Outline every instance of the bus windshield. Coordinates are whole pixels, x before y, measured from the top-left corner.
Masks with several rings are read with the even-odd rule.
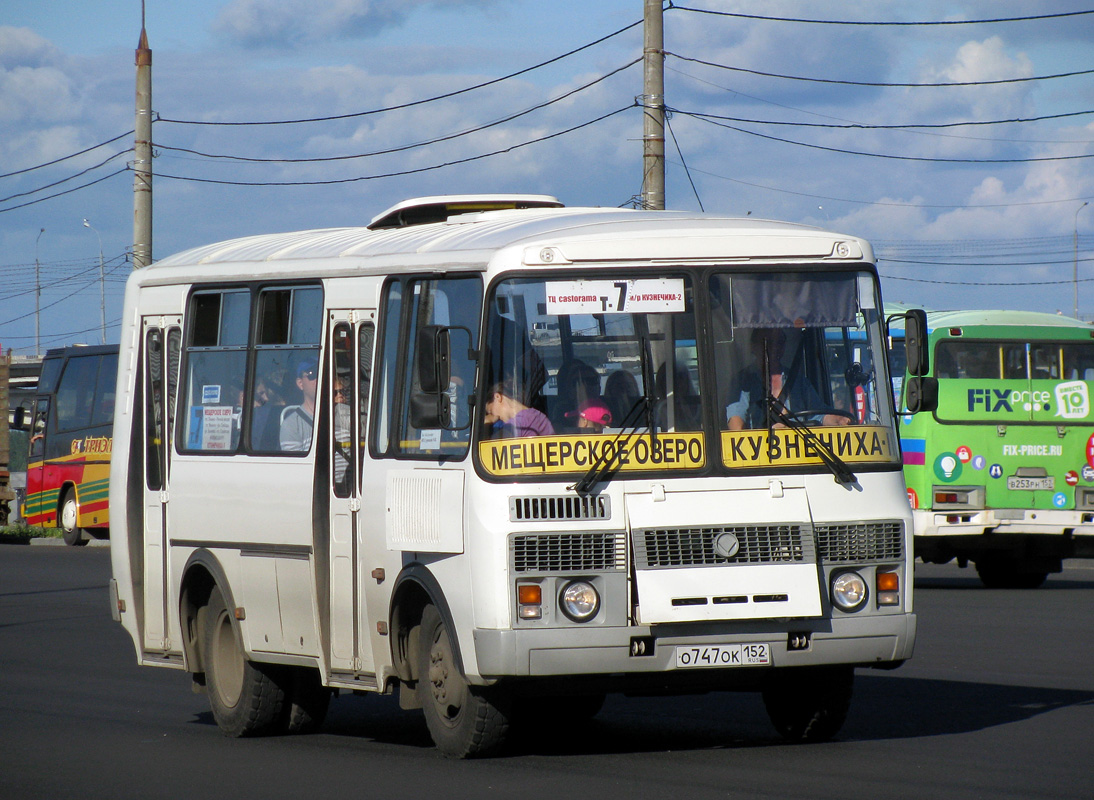
[[[702,277],[683,272],[648,278],[630,275],[512,278],[497,284],[489,301],[478,455],[486,472],[498,476],[583,472],[605,457],[614,457],[617,470],[698,470],[708,466],[711,443],[719,445],[723,467],[746,469],[830,463],[817,450],[860,463],[896,463],[899,459],[888,396],[877,389],[886,386],[885,353],[873,277],[866,273],[713,273]],[[703,302],[696,302],[697,285],[703,286]]]

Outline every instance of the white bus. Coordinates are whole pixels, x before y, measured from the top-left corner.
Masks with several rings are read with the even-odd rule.
[[[568,725],[571,738],[610,694],[760,690],[777,731],[796,741],[831,738],[845,721],[856,667],[895,668],[912,655],[915,636],[910,518],[890,391],[879,289],[871,248],[860,239],[795,225],[690,213],[564,207],[548,196],[432,197],[400,204],[363,227],[256,236],[189,250],[132,273],[125,297],[110,492],[114,614],[132,637],[139,664],[189,671],[227,736],[296,732],[319,726],[335,691],[398,692],[403,708],[422,708],[433,741],[448,755],[481,756],[499,749],[512,723]],[[759,389],[748,382],[758,368],[773,377]],[[856,386],[872,400],[852,413]]]

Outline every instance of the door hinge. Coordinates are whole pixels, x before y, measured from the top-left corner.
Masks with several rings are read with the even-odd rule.
[[[349,499],[349,507],[350,511],[355,513],[361,511],[361,502],[359,497],[354,497]]]

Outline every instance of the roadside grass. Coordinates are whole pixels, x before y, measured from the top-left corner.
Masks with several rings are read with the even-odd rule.
[[[44,528],[22,524],[0,527],[0,544],[28,544],[34,538],[63,538],[63,531],[58,528]]]

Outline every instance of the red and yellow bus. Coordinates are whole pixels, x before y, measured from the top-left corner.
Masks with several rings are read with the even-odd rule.
[[[84,544],[91,538],[107,538],[109,524],[108,493],[118,345],[97,346],[76,346],[49,350],[43,360],[32,420],[27,469],[27,485],[23,516],[29,525],[62,528],[68,545]]]

